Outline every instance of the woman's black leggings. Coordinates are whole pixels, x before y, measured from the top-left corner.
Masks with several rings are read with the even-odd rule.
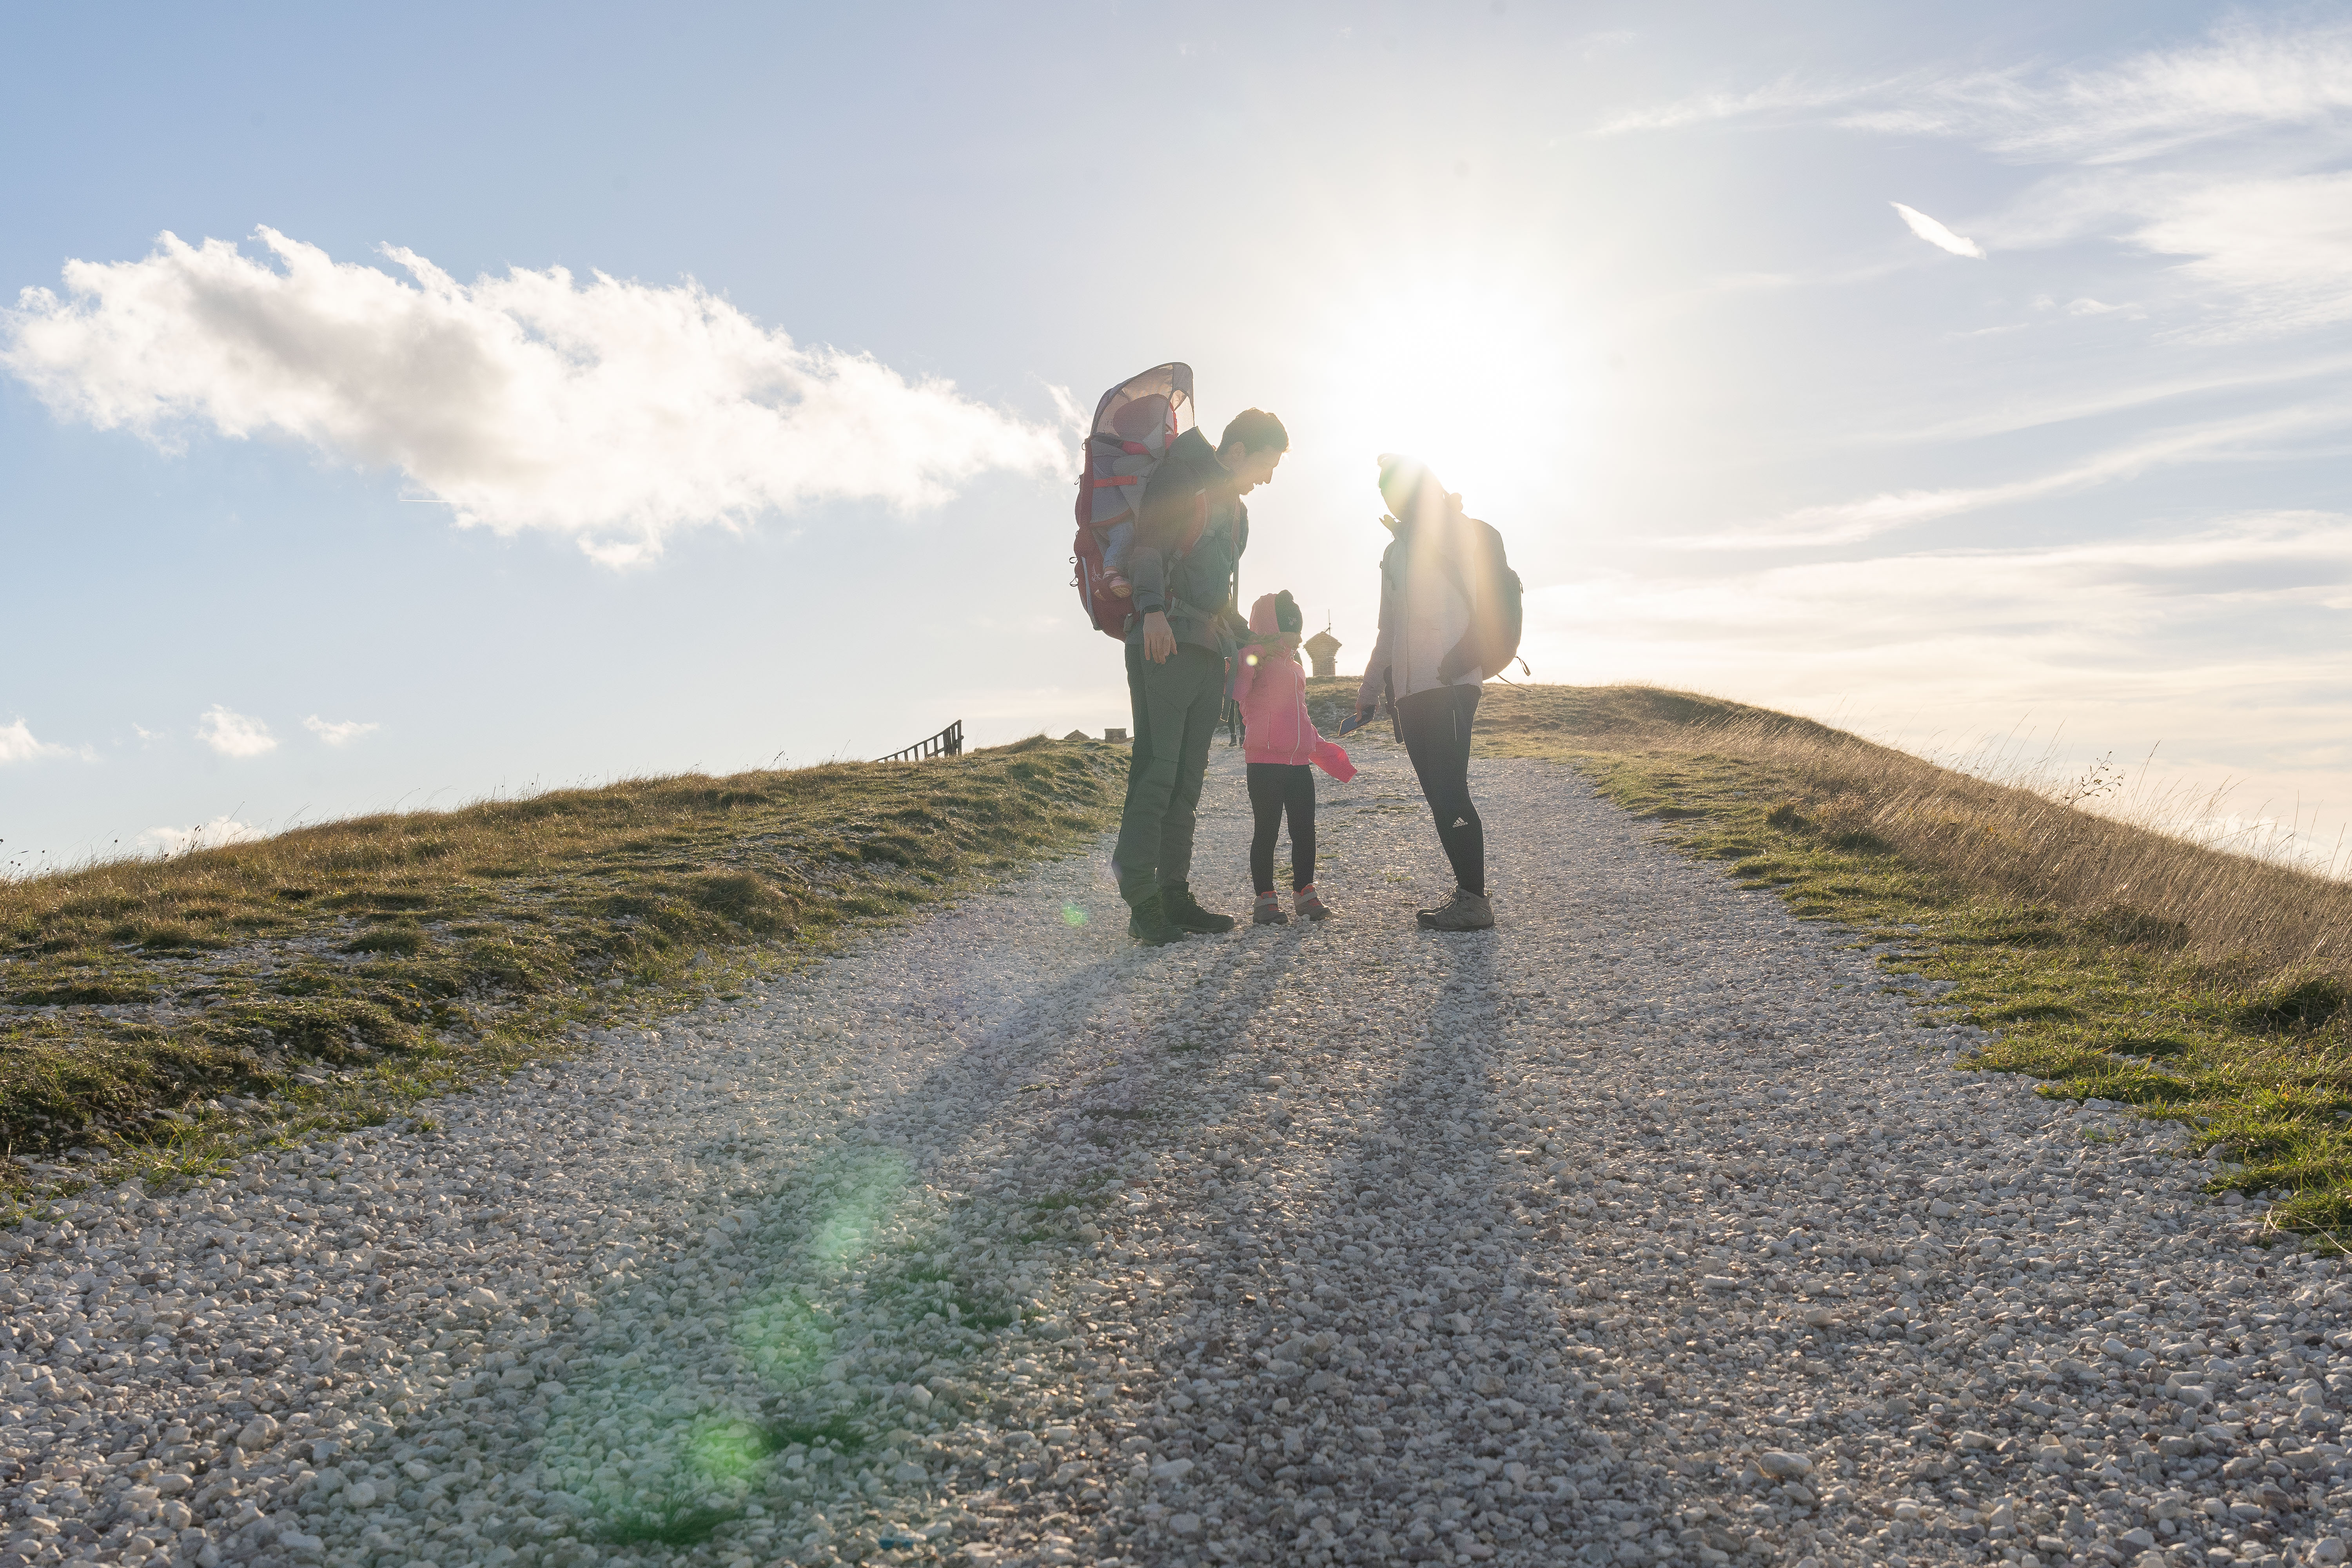
[[[1439,836],[1460,888],[1483,896],[1486,890],[1483,825],[1466,785],[1472,727],[1482,688],[1472,685],[1440,688],[1412,694],[1394,703],[1400,732],[1436,823]]]
[[[1246,784],[1255,823],[1251,852],[1251,867],[1255,890],[1261,895],[1274,891],[1274,851],[1286,809],[1288,813],[1294,890],[1313,885],[1316,866],[1315,786],[1309,764],[1246,763]]]

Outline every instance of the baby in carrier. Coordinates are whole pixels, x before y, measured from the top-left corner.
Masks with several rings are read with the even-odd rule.
[[[1286,812],[1289,827],[1295,905],[1300,919],[1320,921],[1333,912],[1318,898],[1315,885],[1315,787],[1309,764],[1318,765],[1344,783],[1356,772],[1342,747],[1320,736],[1308,713],[1297,649],[1303,616],[1290,592],[1285,591],[1257,598],[1249,616],[1253,640],[1237,654],[1233,692],[1244,721],[1247,787],[1255,819],[1251,868],[1256,896],[1254,924],[1289,923],[1274,886],[1274,849]]]

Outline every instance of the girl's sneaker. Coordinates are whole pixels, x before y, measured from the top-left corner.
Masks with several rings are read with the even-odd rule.
[[[1332,912],[1321,900],[1314,883],[1295,892],[1295,902],[1298,916],[1303,920],[1318,921],[1328,919]]]
[[[1278,894],[1272,891],[1256,896],[1252,923],[1259,925],[1287,924],[1290,917],[1281,909]]]

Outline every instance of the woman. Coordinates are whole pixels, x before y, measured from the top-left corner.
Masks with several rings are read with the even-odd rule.
[[[1385,696],[1433,816],[1457,885],[1444,904],[1416,911],[1421,928],[1442,931],[1485,930],[1495,924],[1486,886],[1483,825],[1468,791],[1467,770],[1473,721],[1481,693],[1481,659],[1472,651],[1473,607],[1466,584],[1478,578],[1478,563],[1471,557],[1489,531],[1463,515],[1460,504],[1425,467],[1407,457],[1381,456],[1379,485],[1389,513],[1382,521],[1394,535],[1382,558],[1379,636],[1359,693],[1359,721],[1370,719]]]

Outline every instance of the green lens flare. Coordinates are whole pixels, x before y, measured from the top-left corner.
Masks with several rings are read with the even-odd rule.
[[[706,1482],[729,1483],[751,1475],[778,1447],[773,1438],[764,1431],[739,1420],[723,1420],[699,1425],[685,1445],[684,1461],[696,1478]]]
[[[1084,926],[1088,921],[1086,910],[1074,903],[1065,902],[1062,907],[1062,917],[1066,924],[1073,928]]]

